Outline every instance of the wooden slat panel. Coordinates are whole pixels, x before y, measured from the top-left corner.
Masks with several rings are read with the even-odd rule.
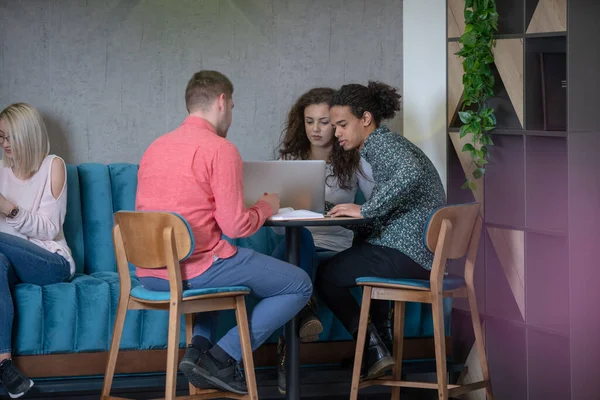
[[[511,102],[522,127],[524,126],[523,112],[523,93],[524,89],[523,84],[523,39],[504,39],[496,41],[496,45],[493,49],[495,63],[503,83],[508,93]]]
[[[567,28],[567,4],[566,0],[539,0],[539,1],[526,33],[564,32]]]
[[[488,231],[493,245],[509,284],[524,321],[525,321],[525,286],[524,271],[524,232],[520,231],[488,227]]]
[[[471,134],[466,135],[465,137],[461,138],[459,132],[449,132],[450,137],[454,148],[464,171],[467,176],[472,180],[472,171],[476,168],[473,162],[470,153],[462,152],[462,148],[466,143],[470,143]],[[477,189],[473,191],[474,199],[481,204],[481,213],[483,213],[484,201],[484,177],[473,181],[477,184]]]
[[[464,32],[465,27],[464,12],[464,8],[465,4],[464,0],[448,0],[448,38],[456,38],[461,36]]]
[[[458,107],[463,94],[464,88],[462,82],[464,71],[462,64],[462,58],[455,55],[456,52],[460,51],[460,46],[458,42],[449,42],[448,45],[448,118],[448,124],[451,124]]]
[[[476,344],[474,344],[466,360],[465,367],[458,380],[459,385],[466,385],[483,380],[483,376],[477,350]],[[486,400],[486,391],[473,391],[463,396],[461,400]]]

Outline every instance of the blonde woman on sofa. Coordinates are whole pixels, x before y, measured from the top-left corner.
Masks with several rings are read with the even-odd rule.
[[[60,158],[49,154],[49,142],[45,125],[40,113],[33,106],[18,102],[0,112],[0,143],[2,159],[0,170],[0,382],[8,392],[11,398],[19,398],[29,391],[33,384],[11,361],[11,351],[14,308],[11,290],[17,283],[28,283],[41,286],[68,281],[75,272],[75,264],[63,233],[63,227],[66,211],[67,194],[65,162]]]

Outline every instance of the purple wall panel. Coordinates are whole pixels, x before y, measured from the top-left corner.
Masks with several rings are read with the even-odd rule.
[[[537,137],[527,136],[526,141],[526,213],[527,228],[566,232],[567,226],[567,198],[568,194],[567,179],[567,155],[566,138]]]
[[[524,142],[523,136],[495,135],[493,138],[495,145],[490,148],[490,160],[485,177],[485,210],[486,222],[521,227],[525,224],[524,154],[523,148]]]
[[[526,257],[526,314],[527,324],[553,330],[566,335],[569,331],[569,275],[566,237],[557,237],[532,233],[528,233],[526,237],[527,252]]]

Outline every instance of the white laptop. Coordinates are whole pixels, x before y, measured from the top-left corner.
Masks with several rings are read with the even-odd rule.
[[[251,207],[265,193],[275,193],[279,195],[281,209],[288,208],[311,211],[322,215],[324,211],[325,199],[325,161],[303,160],[279,160],[275,161],[243,161],[244,201],[246,207]]]

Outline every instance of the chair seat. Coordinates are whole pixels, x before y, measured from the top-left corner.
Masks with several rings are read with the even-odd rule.
[[[356,278],[356,283],[367,284],[383,284],[409,286],[417,288],[425,288],[430,289],[430,280],[408,279],[394,279],[374,277],[362,277],[357,279]],[[465,286],[464,278],[456,275],[446,275],[443,280],[443,290],[445,291],[454,290]]]
[[[182,294],[183,299],[199,296],[222,293],[245,292],[250,293],[251,289],[244,286],[232,286],[230,287],[222,287],[212,288],[196,289],[184,290]],[[149,290],[140,285],[133,288],[130,293],[131,296],[138,299],[148,301],[170,301],[170,292],[157,291]]]

